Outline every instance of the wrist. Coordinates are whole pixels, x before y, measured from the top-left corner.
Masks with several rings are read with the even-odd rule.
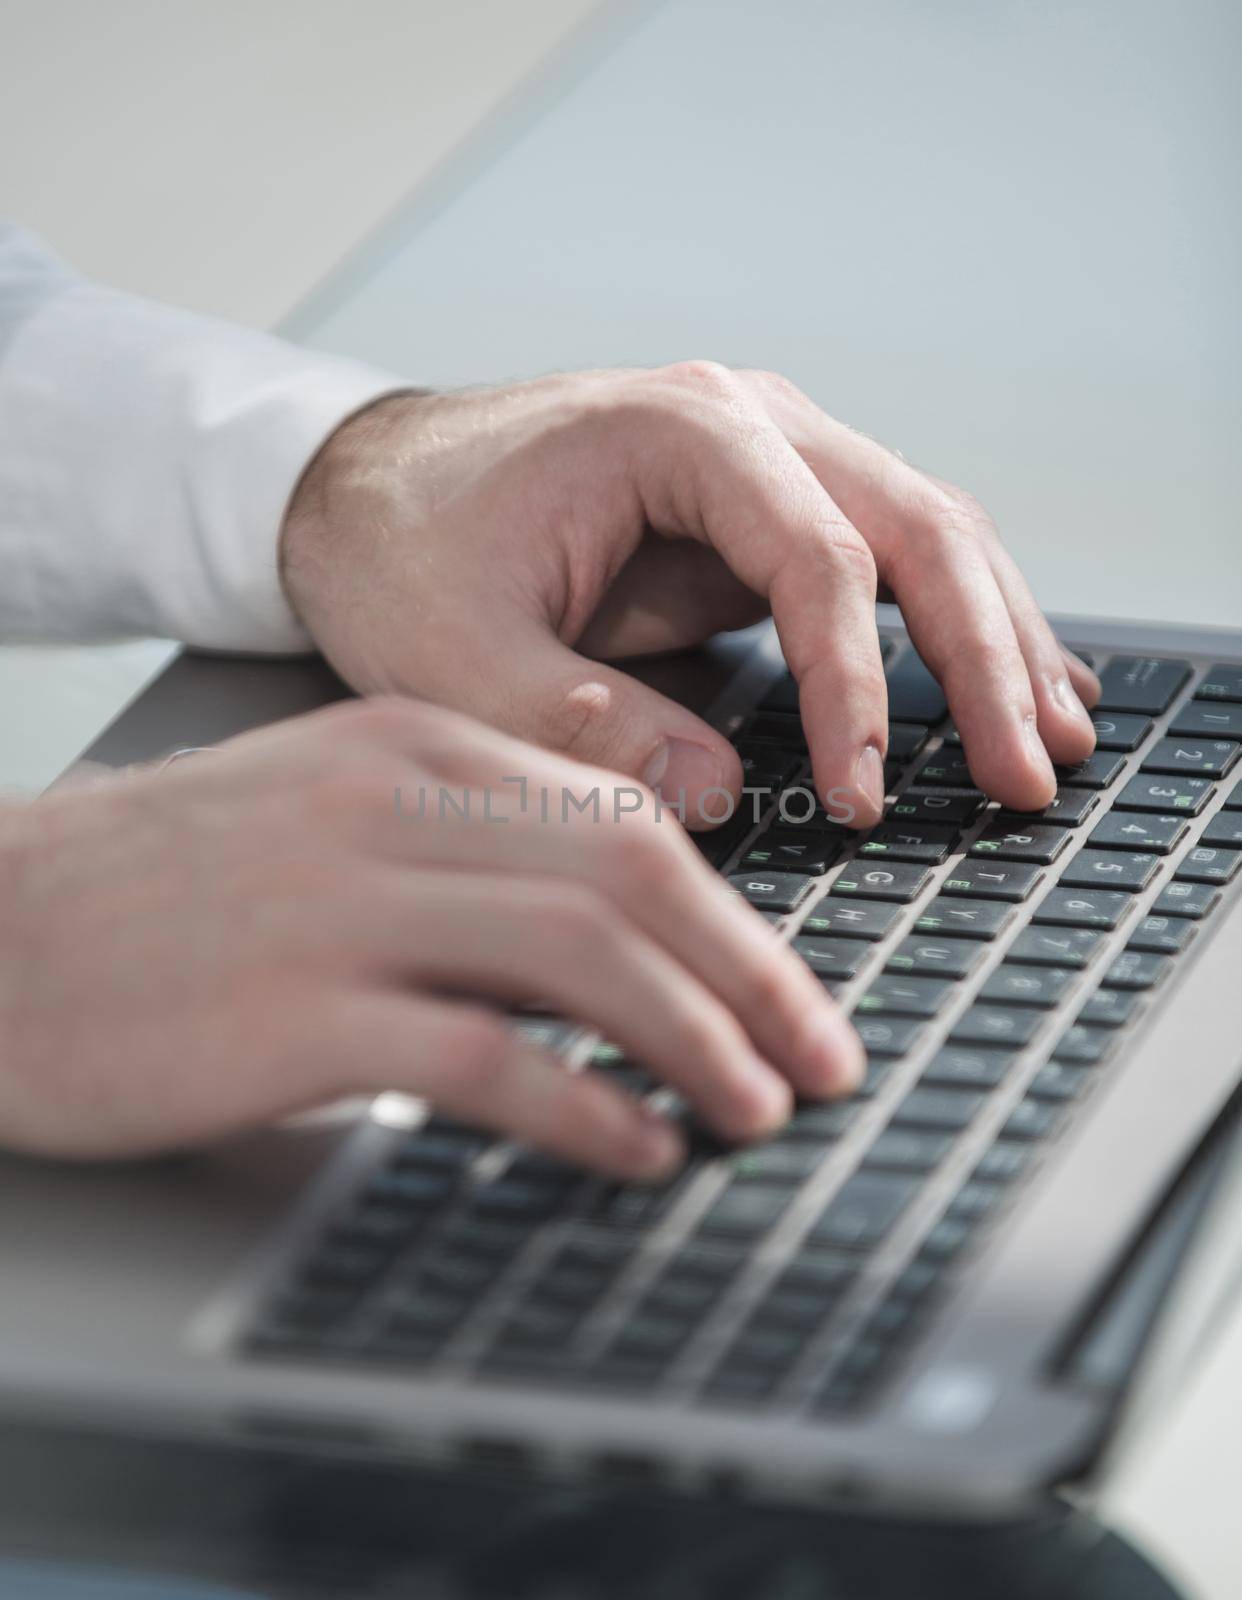
[[[329,435],[306,466],[288,502],[278,542],[279,577],[285,596],[300,621],[315,635],[325,607],[347,600],[351,564],[345,552],[391,497],[393,464],[409,458],[412,426],[434,396],[429,391],[411,390],[385,395],[352,414]]]

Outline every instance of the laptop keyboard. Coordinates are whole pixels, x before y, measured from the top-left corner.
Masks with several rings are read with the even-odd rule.
[[[1056,799],[1040,814],[1006,814],[973,787],[942,693],[912,650],[889,646],[890,735],[885,819],[865,835],[844,830],[813,804],[794,681],[780,679],[734,735],[749,787],[768,797],[697,843],[737,892],[769,920],[853,1017],[868,1053],[866,1080],[850,1101],[801,1105],[776,1138],[745,1150],[721,1149],[673,1093],[606,1042],[556,1018],[529,1017],[516,1024],[534,1041],[654,1102],[685,1126],[690,1160],[662,1187],[615,1184],[440,1117],[395,1138],[390,1154],[322,1215],[243,1334],[248,1353],[676,1400],[705,1407],[774,1408],[833,1418],[867,1406],[910,1353],[980,1241],[1021,1194],[1022,1182],[1124,1050],[1128,1036],[1211,918],[1242,860],[1242,667],[1213,665],[1198,675],[1187,660],[1113,655],[1102,663],[1096,753],[1061,773]]]

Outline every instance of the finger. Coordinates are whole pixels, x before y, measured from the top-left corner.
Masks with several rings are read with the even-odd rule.
[[[1002,803],[1018,809],[1036,809],[1048,803],[1055,791],[1055,777],[1040,735],[1036,697],[1013,620],[977,531],[959,503],[883,447],[828,417],[791,386],[771,379],[766,388],[774,417],[866,537],[882,579],[894,593],[918,651],[945,690],[975,783]]]
[[[743,777],[737,753],[722,735],[685,708],[618,670],[586,660],[535,623],[520,623],[511,630],[510,655],[515,671],[506,692],[501,723],[509,731],[581,761],[638,779],[680,810],[690,828],[703,828],[731,814]]]
[[[393,882],[373,898],[373,933],[394,978],[511,1002],[543,999],[564,1015],[596,1026],[691,1100],[707,1122],[728,1140],[747,1140],[771,1132],[789,1118],[791,1099],[787,1081],[759,1057],[743,1029],[717,997],[596,891],[582,884],[509,874],[421,870]]]
[[[713,635],[750,625],[768,614],[765,603],[735,577],[717,553],[690,539],[669,539],[649,534],[617,576],[583,634],[571,643],[586,656],[608,659],[684,649],[702,643]]]
[[[1068,647],[1061,646],[1062,654],[1076,693],[1088,709],[1093,708],[1098,702],[1102,693],[1102,688],[1099,678],[1081,657]]]
[[[321,1043],[324,1059],[336,1062],[338,1092],[400,1091],[425,1099],[451,1115],[622,1178],[656,1178],[669,1172],[683,1157],[683,1147],[669,1124],[598,1077],[566,1071],[545,1054],[524,1045],[503,1019],[481,1007],[382,992],[358,992],[337,1004],[332,1024],[324,1026]]]
[[[591,884],[720,1000],[745,1029],[758,1053],[805,1095],[839,1094],[857,1085],[863,1060],[856,1034],[809,970],[740,900],[725,891],[667,811],[657,812],[649,802],[636,814],[615,810],[615,799],[633,800],[639,792],[609,794],[603,776],[545,753],[526,750],[524,793],[510,781],[487,790],[492,818],[509,820],[483,828],[430,805],[424,808],[427,826],[386,812],[383,830],[368,823],[367,844],[381,848],[386,858],[412,864],[495,873],[521,873]],[[486,787],[498,768],[475,772],[462,752],[456,781]],[[587,802],[596,783],[601,791],[598,809]],[[478,788],[474,792],[476,820],[481,808]],[[560,803],[565,790],[574,798],[570,805]]]
[[[1005,548],[985,511],[970,497],[931,474],[923,474],[938,490],[956,499],[976,528],[1007,606],[1027,668],[1036,705],[1037,724],[1043,745],[1054,762],[1072,764],[1085,759],[1095,747],[1095,730],[1075,684],[1091,685],[1095,677],[1076,657],[1077,672],[1056,637],[1016,563]]]
[[[860,534],[778,429],[724,369],[691,365],[700,403],[672,411],[643,454],[640,488],[648,521],[658,529],[701,537],[722,555],[737,578],[769,601],[787,662],[800,685],[800,698],[818,791],[860,827],[877,821],[883,810],[883,758],[887,745],[887,698],[874,613],[876,566]]]

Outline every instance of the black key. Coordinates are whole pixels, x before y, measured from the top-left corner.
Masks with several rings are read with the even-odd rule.
[[[953,1196],[945,1215],[952,1220],[959,1219],[975,1222],[981,1221],[992,1212],[1005,1196],[1001,1186],[988,1182],[970,1179]]]
[[[1015,914],[1012,906],[1003,903],[978,900],[968,902],[941,894],[933,899],[913,924],[916,934],[945,934],[978,941],[990,941],[1004,930]]]
[[[1013,1181],[1020,1177],[1029,1165],[1031,1157],[1029,1145],[999,1140],[986,1150],[974,1170],[973,1176],[989,1182],[1005,1183]]]
[[[833,1306],[815,1294],[774,1288],[760,1303],[754,1313],[750,1326],[754,1328],[781,1328],[800,1331],[804,1334],[811,1334],[822,1324]]]
[[[1132,778],[1117,795],[1114,802],[1115,809],[1170,813],[1187,816],[1197,816],[1212,795],[1214,785],[1208,780],[1197,776],[1140,774]]]
[[[918,768],[914,776],[914,782],[921,786],[935,788],[945,787],[973,789],[978,788],[972,777],[966,760],[960,749],[946,747],[927,756]]]
[[[1165,711],[1191,674],[1190,664],[1186,660],[1127,656],[1114,656],[1100,674],[1102,694],[1095,710],[1134,712],[1156,715]]]
[[[876,827],[857,853],[867,859],[880,858],[937,865],[946,860],[956,846],[959,837],[958,830],[930,824],[916,824],[886,823]]]
[[[881,973],[859,998],[855,1007],[855,1016],[863,1016],[876,1013],[927,1018],[936,1016],[953,994],[953,982],[940,979]]]
[[[890,953],[885,971],[956,979],[966,977],[983,956],[984,952],[978,943],[959,939],[938,939],[908,936]]]
[[[796,937],[791,946],[819,978],[848,980],[855,976],[869,954],[868,946],[861,941],[849,939],[812,938]]]
[[[810,1140],[820,1144],[839,1137],[851,1126],[857,1114],[857,1107],[853,1103],[837,1101],[832,1103],[814,1102],[797,1106],[791,1118],[779,1132],[780,1141],[795,1140]]]
[[[432,1209],[442,1203],[455,1191],[458,1176],[454,1170],[411,1170],[397,1168],[375,1174],[371,1179],[362,1198],[364,1203],[375,1204],[408,1211]]]
[[[1141,1004],[1137,993],[1118,989],[1107,989],[1101,988],[1089,996],[1080,1009],[1076,1020],[1089,1027],[1121,1027],[1132,1019]]]
[[[393,1159],[395,1165],[455,1168],[462,1169],[487,1148],[490,1141],[476,1132],[434,1119],[402,1141]]]
[[[1011,821],[1005,824],[994,823],[987,827],[970,848],[969,855],[996,858],[1046,865],[1054,861],[1073,836],[1069,829],[1045,824],[1018,826]]]
[[[838,1297],[848,1288],[857,1276],[859,1265],[856,1257],[823,1251],[805,1249],[791,1259],[777,1281],[777,1287],[783,1290],[800,1290],[813,1293],[820,1298]]]
[[[776,870],[817,876],[827,871],[841,853],[842,845],[840,838],[804,831],[772,828],[766,831],[755,840],[739,864],[742,874],[754,876],[769,868]]]
[[[752,1237],[764,1233],[776,1222],[787,1207],[795,1191],[785,1186],[776,1187],[734,1182],[725,1188],[700,1222],[700,1232]]]
[[[1102,934],[1087,928],[1073,928],[1055,929],[1030,926],[1019,933],[1007,951],[1007,963],[1070,968],[1078,971],[1086,966],[1102,941]]]
[[[311,1256],[301,1264],[298,1275],[301,1282],[316,1286],[364,1286],[384,1272],[392,1259],[391,1251],[372,1246],[326,1241],[319,1244]]]
[[[929,736],[927,727],[919,725],[893,721],[889,723],[888,736],[888,758],[903,765],[913,759],[926,743]]]
[[[1206,884],[1173,881],[1165,886],[1152,904],[1151,911],[1159,915],[1198,919],[1210,912],[1220,900],[1220,892]]]
[[[892,1061],[881,1057],[879,1052],[872,1050],[867,1061],[862,1082],[854,1091],[854,1099],[859,1100],[873,1097],[884,1084],[892,1069]],[[875,1022],[874,1018],[858,1024],[860,1028]],[[918,1022],[911,1024],[917,1031],[921,1026]]]
[[[688,1169],[683,1169],[666,1182],[653,1185],[607,1185],[594,1201],[591,1216],[592,1221],[623,1228],[646,1228],[660,1219],[680,1196],[690,1174]]]
[[[917,1127],[946,1132],[957,1132],[967,1127],[984,1104],[985,1095],[963,1090],[918,1086],[911,1091],[896,1109],[892,1119],[893,1126]]]
[[[830,895],[836,897],[852,897],[907,903],[917,898],[930,880],[931,875],[928,869],[912,864],[893,862],[882,865],[864,862],[853,862],[846,865],[830,887]]]
[[[1111,848],[1081,850],[1063,869],[1059,883],[1066,888],[1104,886],[1133,893],[1145,888],[1159,869],[1160,857],[1155,854]]]
[[[749,805],[743,804],[729,819],[710,831],[699,832],[692,835],[692,842],[709,863],[721,869],[732,857],[744,838],[751,832],[754,826],[754,818]]]
[[[728,1351],[727,1358],[729,1365],[751,1366],[769,1369],[782,1374],[798,1358],[805,1344],[807,1335],[804,1329],[757,1328],[751,1325],[740,1334]]]
[[[1188,832],[1188,825],[1183,818],[1176,816],[1113,812],[1097,824],[1088,837],[1088,845],[1110,850],[1153,852],[1159,855],[1170,853]]]
[[[1105,889],[1056,887],[1048,892],[1033,914],[1033,923],[1106,930],[1113,930],[1134,905],[1133,899],[1128,893]]]
[[[943,1133],[912,1127],[888,1127],[879,1134],[868,1149],[863,1160],[863,1167],[917,1173],[931,1172],[943,1159],[951,1147],[952,1139]]]
[[[1203,846],[1222,846],[1234,848],[1242,847],[1242,812],[1221,812],[1211,819],[1201,834],[1198,843]]]
[[[768,871],[757,874],[737,872],[730,875],[728,882],[752,906],[779,912],[788,912],[794,910],[812,886],[813,878],[789,872]]]
[[[1201,741],[1164,738],[1156,743],[1141,764],[1141,771],[1177,774],[1191,773],[1213,778],[1223,777],[1233,767],[1242,751],[1242,744],[1220,740]]]
[[[1015,1106],[1002,1127],[1001,1137],[1007,1140],[1027,1142],[1039,1141],[1050,1136],[1061,1121],[1063,1114],[1059,1107],[1031,1099],[1024,1099]]]
[[[1229,704],[1195,700],[1182,707],[1175,715],[1169,726],[1169,733],[1175,736],[1224,740],[1242,740],[1242,704]]]
[[[770,1182],[774,1184],[799,1184],[814,1172],[823,1159],[825,1152],[823,1147],[810,1142],[776,1142],[756,1146],[742,1151],[731,1157],[729,1163],[735,1181],[754,1182]]]
[[[1055,769],[1058,783],[1071,786],[1097,790],[1105,788],[1115,781],[1126,765],[1123,757],[1108,751],[1097,751],[1083,761],[1072,766],[1059,766]]]
[[[779,1381],[780,1374],[768,1370],[735,1366],[726,1362],[715,1371],[702,1390],[704,1400],[728,1406],[760,1402],[768,1398]]]
[[[1151,731],[1153,724],[1149,719],[1138,715],[1095,711],[1090,714],[1096,733],[1097,748],[1106,751],[1132,752],[1138,748]]]
[[[1155,987],[1166,978],[1173,963],[1168,956],[1127,949],[1111,961],[1101,981],[1104,986],[1130,990],[1148,990]]]
[[[802,757],[795,752],[779,748],[770,744],[743,742],[736,746],[742,768],[744,788],[751,790],[778,791],[791,781],[802,765]]]
[[[1233,787],[1222,803],[1222,808],[1227,811],[1242,809],[1242,781],[1238,781]]]
[[[1023,966],[1006,961],[989,975],[979,993],[980,1000],[986,1004],[1027,1005],[1046,1010],[1056,1006],[1074,979],[1074,972],[1063,968]]]
[[[889,717],[896,721],[933,725],[943,720],[947,712],[947,703],[944,692],[913,649],[907,648],[887,673]]]
[[[904,1055],[912,1048],[924,1031],[920,1021],[913,1018],[867,1016],[855,1019],[855,1029],[868,1054],[877,1057],[895,1057]]]
[[[1100,794],[1087,789],[1061,785],[1051,803],[1040,811],[1028,813],[999,813],[996,819],[997,825],[1019,828],[1041,822],[1070,827],[1079,826],[1100,804]]]
[[[867,1171],[857,1173],[846,1182],[829,1204],[810,1232],[809,1239],[815,1243],[850,1248],[867,1248],[885,1236],[917,1192],[920,1183],[914,1178]]]
[[[1222,663],[1210,667],[1194,693],[1196,699],[1242,702],[1242,665]]]
[[[1013,903],[1024,901],[1043,878],[1043,873],[1036,867],[1022,863],[988,862],[968,860],[955,867],[950,876],[942,882],[942,894]]]
[[[1006,1051],[1002,1050],[947,1045],[932,1058],[919,1079],[920,1085],[973,1089],[990,1089],[999,1084],[1012,1067],[1014,1057]]]
[[[753,717],[744,729],[743,737],[746,742],[754,740],[771,744],[776,749],[799,755],[806,752],[806,740],[800,717],[797,713],[790,714],[763,710]]]
[[[954,1042],[995,1045],[1011,1048],[1021,1048],[1032,1040],[1045,1019],[1040,1011],[1012,1006],[993,1006],[977,1004],[970,1007],[953,1026],[950,1037]]]
[[[1182,881],[1218,885],[1225,885],[1231,881],[1242,861],[1242,851],[1209,846],[1197,846],[1186,853],[1176,869],[1175,878]]]
[[[444,1335],[458,1324],[468,1308],[466,1303],[458,1299],[442,1299],[423,1294],[418,1294],[392,1308],[386,1319],[386,1326],[389,1330],[404,1334]]]
[[[1085,1065],[1095,1065],[1103,1062],[1115,1047],[1117,1041],[1115,1032],[1106,1028],[1075,1023],[1065,1032],[1057,1043],[1052,1053],[1055,1060]]]
[[[526,1227],[475,1218],[467,1215],[450,1219],[439,1243],[448,1252],[474,1259],[480,1258],[496,1262],[504,1262],[514,1256],[531,1238],[531,1230]]]
[[[899,905],[880,902],[850,904],[844,899],[834,899],[830,896],[819,901],[801,925],[800,934],[805,937],[836,936],[871,942],[883,940],[901,913]]]
[[[471,1197],[471,1209],[479,1216],[522,1221],[546,1218],[559,1206],[564,1194],[563,1186],[556,1184],[524,1182],[503,1176],[477,1187]]]
[[[959,1253],[969,1242],[974,1229],[970,1221],[961,1217],[951,1218],[945,1215],[930,1229],[921,1246],[918,1259],[935,1264],[943,1264]]]
[[[1061,1104],[1073,1101],[1083,1092],[1091,1080],[1092,1075],[1087,1068],[1060,1061],[1049,1061],[1038,1070],[1028,1087],[1027,1094],[1034,1100]]]
[[[1169,955],[1179,954],[1187,947],[1197,932],[1195,922],[1183,917],[1172,917],[1156,914],[1150,914],[1142,919],[1127,942],[1127,950]]]
[[[964,827],[971,822],[986,803],[986,797],[977,792],[950,794],[944,794],[926,790],[908,789],[886,809],[886,819],[901,825],[909,823],[928,823]]]

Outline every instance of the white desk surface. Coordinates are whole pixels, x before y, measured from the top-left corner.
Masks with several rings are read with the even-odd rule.
[[[827,409],[974,491],[990,508],[1049,610],[1239,626],[1242,621],[1242,316],[1242,221],[1237,69],[1242,52],[1242,8],[1222,0],[1042,0],[868,0],[670,0],[624,9],[630,25],[535,121],[517,123],[426,190],[290,324],[310,343],[392,365],[433,385],[484,382],[551,369],[703,357],[782,370]]]

